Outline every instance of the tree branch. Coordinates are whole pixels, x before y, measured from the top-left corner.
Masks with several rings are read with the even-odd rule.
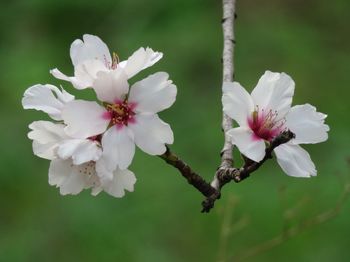
[[[234,21],[236,17],[235,12],[235,4],[236,0],[223,0],[223,16],[222,20],[223,38],[223,55],[222,59],[223,63],[223,83],[228,82],[232,82],[234,78],[234,47],[235,43],[234,34]],[[224,133],[224,145],[221,151],[221,162],[220,166],[215,174],[213,179],[210,185],[216,189],[216,193],[209,197],[215,199],[220,198],[220,194],[221,182],[219,176],[220,176],[220,172],[224,172],[228,171],[233,173],[237,171],[236,169],[231,167],[235,164],[234,163],[232,151],[233,151],[233,146],[227,133],[232,127],[232,119],[227,115],[223,112],[222,125],[222,129]],[[202,212],[208,212],[210,208],[204,208],[208,205],[203,203],[203,208]],[[207,198],[206,202],[211,203],[212,201]]]
[[[220,198],[221,193],[220,192],[222,187],[226,184],[233,180],[237,183],[242,181],[250,176],[250,174],[256,170],[267,160],[272,158],[272,153],[275,148],[282,144],[286,143],[296,137],[292,132],[288,130],[283,132],[275,138],[265,150],[265,157],[259,162],[255,162],[249,159],[246,159],[244,166],[240,168],[233,168],[235,167],[226,168],[220,167],[216,173],[216,181],[215,179],[216,187],[215,186],[216,191],[213,194],[205,199],[202,203],[202,208],[203,206],[202,212],[209,212],[211,208],[213,208],[215,201]]]
[[[296,136],[290,131],[285,131],[276,137],[265,150],[266,154],[263,160],[259,162],[255,162],[249,159],[247,159],[243,167],[237,168],[232,167],[228,168],[220,167],[217,172],[217,182],[218,188],[215,188],[210,184],[201,176],[195,172],[192,168],[171,151],[169,147],[167,147],[167,151],[162,155],[158,156],[170,165],[176,168],[188,182],[191,185],[204,195],[206,198],[202,203],[202,212],[209,212],[213,207],[216,200],[220,198],[221,194],[221,188],[226,184],[233,180],[237,183],[242,181],[250,176],[250,174],[259,168],[264,162],[272,157],[272,152],[276,147],[289,141]]]
[[[234,42],[235,44],[234,35],[234,28],[235,0],[223,0],[223,16],[222,20],[223,36],[223,55],[222,59],[223,63],[223,82],[232,82],[234,75]],[[227,134],[226,134],[228,130],[232,128],[232,121],[230,117],[223,113],[222,125],[222,129],[224,133],[225,138],[223,148],[221,152],[221,163],[220,167],[228,168],[233,166],[233,160],[232,151],[233,147]]]
[[[183,161],[176,155],[172,153],[169,147],[167,147],[167,151],[162,155],[158,156],[161,158],[167,163],[172,166],[179,170],[182,175],[188,182],[190,184],[193,186],[205,196],[208,197],[214,194],[215,194],[216,190],[198,174],[193,171],[190,166]]]
[[[259,168],[267,159],[272,158],[272,150],[281,144],[286,143],[294,137],[293,133],[289,131],[285,131],[275,138],[266,149],[266,153],[264,159],[258,163],[246,158],[244,166],[240,168],[233,167],[234,162],[232,153],[233,146],[226,132],[232,128],[232,119],[223,112],[222,129],[224,133],[224,145],[221,154],[221,163],[214,176],[213,180],[210,184],[204,180],[201,176],[193,171],[192,168],[183,161],[177,156],[167,147],[167,151],[162,155],[160,157],[168,163],[179,170],[183,177],[185,177],[189,184],[190,184],[203,194],[206,198],[202,203],[202,212],[209,212],[213,207],[216,200],[220,198],[221,194],[221,189],[223,186],[231,181],[239,182],[247,178],[253,172]],[[236,0],[223,0],[223,14],[222,23],[224,43],[222,60],[223,64],[223,82],[232,82],[234,77],[234,65],[233,61],[234,55],[234,46],[235,42],[234,35],[234,21],[236,17],[235,10],[235,6]]]

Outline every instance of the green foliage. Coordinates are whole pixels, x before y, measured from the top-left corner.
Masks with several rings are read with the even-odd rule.
[[[125,58],[140,46],[149,46],[164,53],[164,59],[143,74],[159,71],[167,71],[178,87],[178,98],[174,106],[160,115],[174,128],[175,144],[172,149],[209,180],[212,176],[219,162],[219,152],[222,144],[220,95],[221,89],[221,67],[220,58],[222,50],[221,17],[221,1],[197,0],[164,1],[160,0],[138,1],[117,0],[83,1],[69,1],[19,0],[0,3],[0,120],[1,137],[0,214],[0,261],[182,261],[213,261],[217,258],[223,207],[231,194],[241,199],[232,216],[238,218],[246,214],[249,218],[249,225],[235,235],[229,237],[227,256],[280,233],[282,225],[281,203],[285,201],[290,207],[308,198],[295,218],[295,222],[334,205],[342,187],[336,174],[348,174],[347,159],[349,155],[349,73],[350,59],[348,21],[350,2],[346,0],[326,1],[238,1],[238,19],[236,25],[237,43],[235,53],[236,80],[252,89],[265,69],[288,72],[296,82],[295,103],[310,103],[329,115],[327,122],[331,126],[330,139],[325,143],[308,147],[320,175],[311,179],[299,179],[288,177],[271,161],[245,182],[226,186],[222,198],[210,214],[200,214],[202,197],[171,167],[158,158],[138,152],[131,167],[138,179],[135,192],[122,199],[115,199],[104,194],[93,198],[87,191],[77,196],[61,197],[57,189],[47,185],[48,161],[36,158],[31,151],[31,143],[26,137],[30,121],[47,118],[42,113],[22,110],[20,100],[25,88],[37,83],[61,84],[66,90],[76,93],[67,83],[57,81],[49,75],[49,69],[57,67],[67,74],[73,72],[69,57],[70,42],[86,33],[98,34],[121,58]],[[349,254],[349,203],[335,220],[306,232],[250,261],[347,261]],[[278,192],[283,186],[287,190],[282,198]],[[84,92],[85,98],[93,97],[91,92]]]

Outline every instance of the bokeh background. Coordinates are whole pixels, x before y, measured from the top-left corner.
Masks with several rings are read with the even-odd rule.
[[[138,179],[134,193],[129,193],[122,199],[115,199],[103,193],[94,198],[86,191],[77,196],[60,197],[58,189],[48,186],[47,179],[49,162],[32,155],[31,142],[26,137],[29,122],[47,118],[44,113],[21,109],[21,97],[26,88],[37,83],[50,83],[63,86],[67,90],[81,97],[92,98],[92,93],[88,91],[76,92],[68,83],[58,81],[49,74],[49,69],[57,67],[67,74],[72,73],[69,51],[70,42],[86,33],[97,34],[124,60],[141,46],[149,46],[164,53],[164,59],[131,81],[158,71],[167,71],[178,87],[178,97],[174,106],[160,116],[173,127],[176,142],[171,148],[209,180],[219,163],[219,152],[222,147],[220,90],[222,69],[220,60],[222,51],[221,2],[207,0],[145,1],[109,0],[92,1],[14,0],[0,3],[0,142],[0,261],[231,261],[251,251],[252,247],[280,235],[287,226],[292,226],[335,207],[349,175],[349,151],[350,39],[349,20],[350,2],[346,0],[239,1],[237,6],[235,63],[237,80],[250,91],[265,70],[284,71],[291,75],[296,83],[295,103],[310,103],[329,115],[327,121],[331,128],[329,140],[324,143],[307,147],[318,169],[318,176],[311,179],[299,179],[286,176],[273,160],[266,164],[249,179],[240,184],[231,184],[224,188],[222,197],[210,214],[200,214],[201,195],[187,184],[177,171],[157,158],[138,151],[131,167]],[[280,244],[267,247],[265,251],[250,257],[244,261],[350,261],[350,200],[342,206],[339,215],[320,225],[313,226]]]

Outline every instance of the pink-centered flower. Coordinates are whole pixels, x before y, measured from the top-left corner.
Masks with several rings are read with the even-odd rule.
[[[74,68],[74,76],[70,77],[65,75],[56,68],[50,71],[53,76],[59,79],[71,82],[75,88],[80,89],[91,87],[99,72],[110,72],[115,70],[118,68],[123,68],[126,75],[130,78],[142,70],[151,66],[157,62],[162,58],[163,54],[159,52],[155,52],[150,48],[141,48],[136,51],[125,61],[119,61],[118,56],[114,53],[111,55],[107,45],[98,37],[93,35],[85,34],[83,36],[83,40],[77,39],[71,44],[70,51],[70,55]]]
[[[168,78],[168,74],[159,72],[136,83],[129,89],[128,79],[144,69],[151,66],[162,58],[162,53],[156,52],[149,48],[141,48],[125,61],[120,62],[116,54],[111,55],[105,43],[98,37],[91,35],[84,35],[83,40],[77,39],[71,45],[70,53],[74,68],[74,76],[68,77],[55,68],[50,72],[57,78],[71,82],[78,89],[92,87],[101,103],[74,99],[72,95],[51,85],[37,85],[30,88],[26,91],[22,102],[25,109],[34,109],[44,111],[55,120],[64,122],[55,123],[44,121],[33,122],[30,126],[32,130],[28,135],[33,141],[33,150],[36,155],[51,160],[49,175],[49,183],[59,187],[62,194],[76,194],[85,188],[92,188],[92,193],[96,194],[102,190],[114,196],[119,197],[123,196],[125,190],[132,191],[136,179],[133,173],[127,169],[131,162],[135,151],[135,144],[148,154],[157,155],[164,153],[166,148],[165,144],[173,144],[173,134],[169,125],[160,120],[157,113],[169,107],[174,103],[176,96],[176,87]]]
[[[102,135],[101,143],[103,150],[102,157],[97,163],[97,169],[100,173],[104,172],[106,177],[109,177],[111,173],[118,168],[125,169],[130,165],[135,151],[135,144],[146,153],[153,155],[158,155],[163,154],[166,150],[165,144],[173,144],[173,133],[169,125],[164,122],[158,117],[157,113],[169,107],[174,103],[177,91],[176,87],[168,78],[168,74],[163,72],[156,73],[136,83],[129,90],[128,77],[123,68],[118,68],[109,72],[99,72],[96,79],[93,83],[93,87],[97,95],[102,104],[90,101],[77,100],[67,103],[62,112],[62,118],[67,126],[65,132],[72,137],[81,137],[86,138],[98,135]]]
[[[227,134],[231,139],[232,143],[237,146],[241,153],[247,157],[257,162],[261,161],[265,155],[266,143],[270,142],[284,130],[290,130],[297,136],[289,142],[281,145],[274,149],[279,164],[284,171],[290,176],[303,177],[308,177],[316,175],[316,168],[309,155],[299,144],[308,144],[319,143],[327,140],[328,136],[329,127],[324,123],[326,115],[316,111],[316,108],[308,104],[291,107],[295,84],[291,77],[284,73],[274,73],[267,70],[259,81],[257,85],[250,95],[238,82],[228,83],[224,83],[223,88],[224,93],[222,99],[224,112],[239,124],[239,127],[230,129]]]
[[[109,178],[101,178],[96,169],[96,162],[101,158],[102,152],[101,144],[98,137],[80,138],[82,137],[70,137],[65,131],[66,125],[59,122],[43,121],[35,121],[29,125],[30,131],[27,136],[33,141],[33,151],[35,155],[45,159],[51,160],[49,171],[49,184],[59,187],[61,195],[72,194],[78,194],[84,189],[92,188],[92,195],[96,195],[102,190],[115,197],[121,197],[125,195],[125,190],[132,191],[136,180],[135,176],[131,171],[115,169]],[[74,101],[74,96],[52,85],[36,85],[27,89],[22,100],[22,104],[25,109],[34,109],[42,111],[46,113],[55,120],[62,120],[62,110],[68,102]]]

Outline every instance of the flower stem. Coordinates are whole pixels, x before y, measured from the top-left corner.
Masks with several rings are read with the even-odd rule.
[[[222,20],[223,38],[223,55],[222,59],[223,67],[223,82],[232,82],[234,79],[234,47],[235,43],[234,34],[235,7],[236,0],[223,0],[223,16]],[[232,145],[229,138],[226,134],[228,130],[232,128],[232,121],[230,117],[223,112],[222,125],[222,129],[224,133],[224,139],[225,137],[223,148],[221,152],[221,163],[220,167],[229,168],[234,164],[232,153],[233,146]]]
[[[198,174],[193,171],[190,166],[183,161],[176,155],[172,152],[171,151],[169,147],[167,147],[167,151],[163,154],[159,156],[161,158],[167,163],[172,166],[179,170],[182,175],[186,180],[206,197],[208,197],[214,194],[215,194],[216,190]]]

